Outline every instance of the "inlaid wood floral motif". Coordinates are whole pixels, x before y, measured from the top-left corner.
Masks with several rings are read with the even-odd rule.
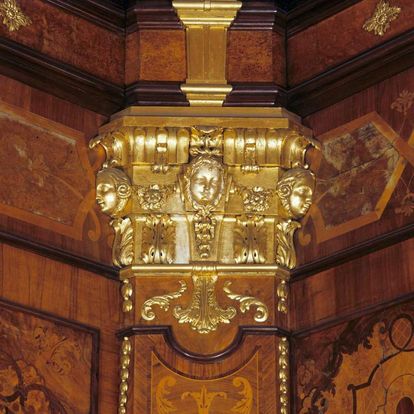
[[[376,414],[397,413],[397,406],[405,397],[414,400],[414,306],[412,302],[373,315],[360,318],[298,340],[296,344],[296,412],[302,414],[318,414],[322,413],[335,414],[351,413],[356,414]]]
[[[92,379],[96,368],[94,358],[94,338],[92,333],[81,329],[76,329],[54,320],[48,320],[28,312],[0,303],[0,413],[62,414],[89,414],[95,412],[91,402],[93,387]]]
[[[172,371],[153,353],[152,358],[152,390],[153,410],[154,414],[169,414],[177,412],[184,414],[251,414],[258,413],[259,404],[257,391],[258,383],[258,355],[254,355],[248,362],[234,373],[212,380],[196,380]]]

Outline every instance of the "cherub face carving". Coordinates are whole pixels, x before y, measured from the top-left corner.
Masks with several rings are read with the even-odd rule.
[[[188,199],[193,205],[194,208],[197,208],[211,206],[216,206],[220,202],[224,187],[224,168],[222,164],[214,158],[207,156],[201,156],[194,159],[189,166],[186,172],[185,177],[186,195]]]
[[[105,168],[107,169],[100,170],[97,175],[96,186],[96,199],[98,204],[103,212],[113,217],[117,216],[124,208],[131,194],[131,187],[129,179],[125,173],[121,170],[116,168]]]
[[[315,183],[315,179],[313,173],[307,170],[296,168],[287,171],[283,174],[277,186],[277,193],[285,210],[294,218],[301,218],[306,214],[311,206]]]

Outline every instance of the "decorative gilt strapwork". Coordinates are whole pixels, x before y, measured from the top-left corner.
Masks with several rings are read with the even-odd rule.
[[[391,6],[389,1],[384,0],[380,0],[376,6],[375,10],[371,18],[369,18],[364,24],[362,28],[369,32],[373,32],[374,34],[379,36],[383,36],[390,27],[392,21],[398,18],[402,8],[395,6]]]
[[[19,30],[22,27],[30,25],[32,22],[30,18],[23,13],[21,9],[16,0],[3,0],[0,4],[0,15],[3,19],[2,22],[7,28],[10,32]]]

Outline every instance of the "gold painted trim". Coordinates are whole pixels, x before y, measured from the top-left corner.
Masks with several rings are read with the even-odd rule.
[[[209,269],[216,272],[219,276],[223,276],[235,273],[239,275],[258,276],[272,276],[286,280],[288,280],[290,276],[290,271],[280,266],[270,264],[268,265],[264,264],[262,265],[218,265],[210,266]],[[169,264],[171,265],[134,265],[120,269],[120,279],[123,280],[139,276],[154,276],[155,273],[157,276],[178,274],[183,275],[191,275],[197,266],[193,264],[183,265]]]

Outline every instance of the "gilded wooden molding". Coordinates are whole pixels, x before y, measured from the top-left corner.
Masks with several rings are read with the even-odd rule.
[[[123,282],[121,289],[121,294],[123,299],[122,308],[122,309],[124,313],[131,312],[133,308],[132,298],[133,294],[133,287],[129,279],[124,279]]]
[[[227,31],[242,3],[237,0],[200,0],[196,1],[174,0],[173,5],[186,28],[187,56],[187,81],[181,87],[192,106],[221,106],[232,89],[231,85],[227,84],[226,75]]]
[[[128,383],[130,375],[129,367],[131,363],[131,359],[132,345],[131,341],[128,337],[124,337],[121,345],[120,360],[120,378],[119,395],[118,414],[127,414],[128,393],[129,385]]]
[[[22,27],[28,26],[32,23],[31,19],[23,13],[21,9],[16,0],[4,0],[0,4],[0,15],[3,19],[2,22],[7,28],[9,32],[17,31]]]
[[[378,36],[384,36],[389,29],[392,21],[396,20],[401,12],[401,8],[396,6],[391,6],[389,1],[384,0],[380,0],[377,4],[373,14],[364,24],[362,28],[368,32],[372,32]]]
[[[281,337],[279,344],[279,380],[280,402],[280,414],[289,414],[289,343],[287,337]]]

